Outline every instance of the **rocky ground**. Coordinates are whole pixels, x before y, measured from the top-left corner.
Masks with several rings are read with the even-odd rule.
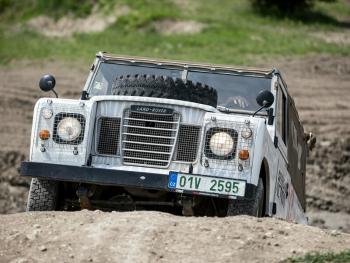
[[[119,212],[104,213],[100,211],[84,211],[78,212],[32,213],[5,215],[0,216],[0,262],[270,262],[280,262],[292,256],[302,255],[311,251],[341,251],[350,247],[350,235],[341,233],[337,231],[325,231],[315,227],[306,226],[289,223],[275,219],[267,218],[260,219],[244,216],[229,218],[207,218],[181,217],[158,212]]]

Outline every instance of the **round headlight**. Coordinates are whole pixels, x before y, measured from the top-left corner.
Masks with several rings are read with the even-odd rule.
[[[58,123],[57,128],[57,135],[63,140],[68,141],[72,141],[76,139],[80,136],[81,132],[82,129],[81,124],[76,118],[71,117],[67,117],[65,118],[64,118]]]
[[[246,128],[243,128],[241,132],[241,136],[245,139],[247,139],[251,137],[252,135],[252,130],[248,127],[244,127]]]
[[[209,143],[209,145],[211,152],[217,156],[225,156],[231,153],[233,149],[234,145],[234,141],[231,135],[225,132],[217,132],[211,136]]]

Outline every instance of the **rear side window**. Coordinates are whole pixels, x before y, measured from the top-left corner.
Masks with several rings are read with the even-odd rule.
[[[277,93],[277,131],[282,138],[283,141],[286,146],[287,143],[287,101],[286,96],[281,88],[279,86]]]

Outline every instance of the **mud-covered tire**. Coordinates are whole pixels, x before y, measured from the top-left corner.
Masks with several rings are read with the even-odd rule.
[[[122,96],[135,96],[152,97],[172,99],[181,100],[209,105],[215,107],[217,106],[217,92],[215,89],[200,83],[194,83],[190,81],[185,82],[179,78],[174,79],[166,76],[146,75],[135,75],[131,76],[127,75],[118,77],[112,87],[112,94]]]
[[[260,217],[264,216],[264,210],[263,212],[264,204],[264,200],[265,196],[263,180],[260,177],[258,184],[256,192],[254,198],[252,199],[241,200],[235,199],[234,200],[230,199],[228,203],[227,214],[227,216],[244,215],[249,215],[253,216]]]
[[[58,192],[58,182],[54,181],[35,178],[32,178],[30,186],[26,211],[51,211],[56,209]]]

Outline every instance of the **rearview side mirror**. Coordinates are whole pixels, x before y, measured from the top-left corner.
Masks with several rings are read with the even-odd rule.
[[[260,91],[256,98],[256,100],[259,106],[261,106],[253,115],[253,117],[260,111],[264,108],[268,108],[273,104],[274,100],[274,95],[268,90],[263,90],[261,91]],[[269,124],[273,122],[272,116],[271,118],[270,115],[272,115],[273,111],[269,111]]]
[[[58,96],[54,89],[56,82],[55,77],[49,74],[46,74],[40,79],[39,84],[40,89],[45,92],[52,91],[55,95],[57,99]]]
[[[262,92],[261,90],[256,98],[257,103],[262,107],[264,108],[268,108],[269,107],[273,104],[274,100],[274,95],[270,92],[272,91],[267,90],[263,90]]]

